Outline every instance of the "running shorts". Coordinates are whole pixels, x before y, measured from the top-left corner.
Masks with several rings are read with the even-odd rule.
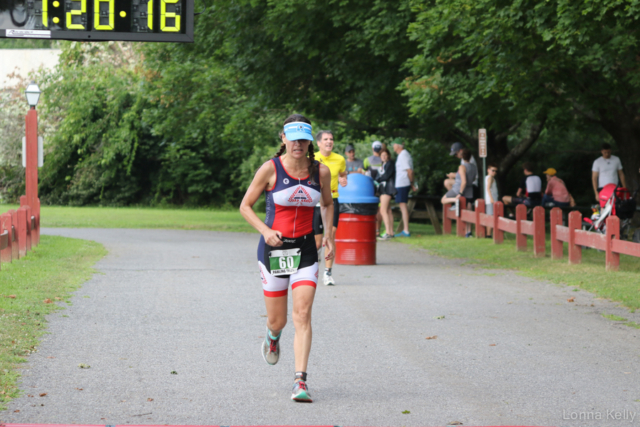
[[[526,197],[512,197],[512,205],[524,204],[527,208],[530,208],[538,206],[542,203],[540,199],[533,199]]]
[[[322,221],[321,211],[321,207],[316,206],[314,212],[313,226],[315,235],[320,235],[324,234],[324,229]],[[337,198],[334,198],[333,201],[334,207],[333,222],[333,226],[337,228],[338,227],[340,211],[340,205]]]
[[[318,255],[313,234],[309,234],[298,238],[297,239],[282,237],[283,245],[278,247],[272,247],[266,244],[263,237],[260,238],[258,249],[258,261],[264,293],[265,297],[278,297],[287,295],[289,284],[293,290],[294,288],[305,285],[316,287],[318,279]],[[284,250],[294,248],[301,248],[301,260],[297,272],[290,275],[280,276],[275,276],[271,275],[270,270],[269,255],[272,250]]]

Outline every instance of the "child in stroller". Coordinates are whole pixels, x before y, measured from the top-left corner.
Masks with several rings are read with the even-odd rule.
[[[604,234],[606,231],[606,219],[612,215],[616,215],[620,220],[620,240],[627,240],[631,225],[632,218],[636,209],[636,203],[635,196],[637,192],[632,196],[630,191],[627,188],[619,187],[615,184],[607,184],[599,193],[599,204],[593,205],[592,208],[593,212],[590,218],[587,217],[583,218],[583,229]]]

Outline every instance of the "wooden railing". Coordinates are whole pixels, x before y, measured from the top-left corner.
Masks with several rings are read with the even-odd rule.
[[[494,215],[486,215],[485,210],[485,201],[480,199],[476,203],[475,213],[467,208],[465,197],[460,197],[458,210],[451,210],[452,204],[443,204],[443,233],[452,233],[452,223],[456,222],[456,235],[464,238],[466,224],[472,224],[475,228],[477,238],[485,238],[487,226],[493,228],[493,241],[497,244],[503,243],[505,232],[515,234],[516,238],[516,251],[527,251],[527,235],[533,236],[533,249],[535,257],[544,257],[546,249],[545,210],[541,207],[535,207],[532,211],[533,220],[527,220],[527,208],[523,205],[517,205],[515,219],[504,218],[504,206],[502,202],[494,202]],[[568,252],[569,264],[580,264],[583,246],[601,250],[606,253],[606,267],[608,271],[618,270],[620,253],[640,258],[640,244],[626,241],[620,240],[620,219],[613,215],[606,220],[606,235],[582,230],[582,214],[576,210],[569,214],[568,226],[563,226],[561,208],[553,208],[550,213],[551,233],[551,255],[553,259],[563,259],[563,243],[568,242]]]
[[[0,215],[0,270],[2,264],[11,262],[23,257],[39,244],[40,232],[40,219],[38,214],[32,214],[32,208],[24,203],[26,199],[23,195],[21,198],[21,206],[16,210],[10,210]]]

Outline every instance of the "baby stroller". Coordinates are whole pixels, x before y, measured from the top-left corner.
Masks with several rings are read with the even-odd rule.
[[[599,195],[600,203],[592,206],[593,213],[590,218],[583,218],[583,230],[592,231],[604,234],[606,231],[606,219],[612,215],[616,215],[620,220],[620,240],[627,240],[631,226],[631,221],[636,209],[636,202],[635,198],[637,191],[632,196],[629,190],[623,187],[619,187],[615,184],[608,184],[600,191]]]

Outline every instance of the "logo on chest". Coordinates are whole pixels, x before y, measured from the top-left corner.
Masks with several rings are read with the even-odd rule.
[[[313,198],[306,189],[302,186],[297,186],[288,199],[288,202],[292,203],[313,204]]]

